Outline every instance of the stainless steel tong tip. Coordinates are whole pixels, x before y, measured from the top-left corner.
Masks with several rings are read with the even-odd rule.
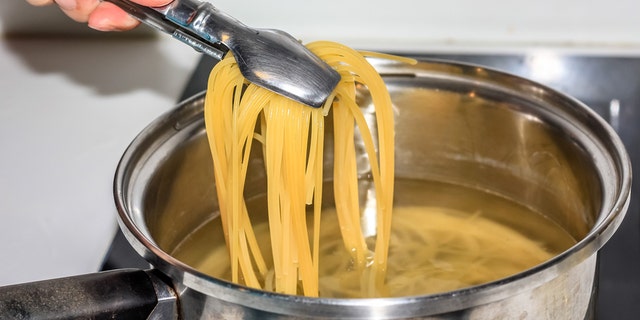
[[[255,84],[312,107],[321,107],[340,81],[340,75],[293,37],[286,33],[278,30],[250,28],[228,15],[220,11],[211,4],[197,0],[175,0],[166,6],[155,8],[145,7],[126,0],[102,0],[113,3],[144,23],[171,35],[198,50],[220,61],[229,49],[233,53],[243,75],[250,81]]]

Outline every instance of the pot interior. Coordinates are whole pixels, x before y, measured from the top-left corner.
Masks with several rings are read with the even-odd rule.
[[[578,102],[552,90],[526,80],[478,67],[435,62],[423,62],[414,67],[376,62],[389,88],[395,108],[396,124],[396,206],[438,206],[470,211],[478,204],[473,198],[490,196],[501,199],[503,205],[483,209],[495,213],[493,218],[553,247],[557,255],[570,250],[571,246],[582,241],[603,221],[607,219],[621,196],[620,185],[624,177],[624,154],[620,154],[619,143],[603,121]],[[211,257],[213,243],[224,244],[224,237],[215,227],[218,215],[212,164],[201,114],[203,101],[201,96],[189,101],[154,125],[139,140],[143,151],[134,162],[137,169],[129,171],[128,205],[131,209],[127,215],[154,244],[166,253],[196,269]],[[264,208],[265,177],[260,152],[253,152],[244,195],[256,209]],[[366,111],[370,102],[367,92],[361,91],[358,98]],[[534,220],[523,220],[519,210],[537,215]],[[366,166],[361,166],[362,184],[368,184]],[[331,164],[325,165],[325,179],[331,181]],[[332,196],[330,187],[323,192],[329,207]],[[325,160],[331,160],[331,145],[327,145]],[[217,277],[220,271],[199,270]],[[252,221],[257,224],[265,215]],[[366,202],[367,194],[360,196]]]

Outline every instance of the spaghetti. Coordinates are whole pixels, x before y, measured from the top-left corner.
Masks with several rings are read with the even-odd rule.
[[[351,263],[360,275],[364,296],[376,296],[384,284],[391,228],[394,176],[394,127],[391,101],[385,85],[377,72],[364,57],[370,55],[389,57],[381,54],[359,52],[342,45],[330,42],[316,42],[308,45],[310,50],[340,73],[341,80],[334,92],[322,108],[314,109],[278,95],[248,82],[243,78],[232,56],[228,56],[216,65],[211,73],[205,103],[205,123],[214,165],[214,172],[223,229],[230,257],[232,281],[252,287],[290,294],[318,295],[318,275],[323,167],[325,118],[331,111],[334,125],[334,184],[335,207],[344,245],[351,254]],[[267,180],[268,216],[272,265],[268,265],[258,243],[248,210],[243,198],[249,158],[253,141],[261,142]],[[376,196],[376,235],[370,249],[362,230],[358,194],[358,170],[354,139],[357,132],[362,138],[368,159]],[[356,90],[359,86],[369,89],[375,111],[375,132],[370,127],[356,101]],[[307,207],[312,211],[313,221],[307,221]]]

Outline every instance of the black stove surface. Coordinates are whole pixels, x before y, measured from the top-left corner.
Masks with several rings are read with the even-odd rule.
[[[579,55],[557,55],[552,52],[542,52],[522,55],[421,54],[413,56],[420,58],[432,58],[471,63],[493,68],[535,80],[576,98],[590,107],[611,124],[620,136],[628,151],[634,168],[640,168],[640,57],[615,57]],[[596,319],[638,319],[640,314],[640,197],[636,196],[634,191],[627,214],[620,228],[599,253],[599,285],[596,306]],[[134,252],[118,230],[104,262],[103,270],[119,268],[149,268],[148,264]],[[181,100],[205,90],[208,75],[214,63],[212,59],[203,56],[184,90]],[[634,173],[632,190],[636,190],[639,181],[637,171]]]

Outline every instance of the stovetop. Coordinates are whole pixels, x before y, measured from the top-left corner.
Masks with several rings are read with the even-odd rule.
[[[540,82],[576,98],[590,107],[611,124],[620,136],[630,156],[633,167],[640,169],[640,57],[611,57],[595,55],[560,54],[549,51],[541,51],[528,54],[423,54],[411,55],[420,58],[433,58],[472,63],[501,70]],[[596,319],[636,319],[640,313],[640,200],[634,193],[626,216],[620,228],[600,252],[599,259],[599,285],[596,306]],[[149,268],[148,264],[133,251],[118,230],[104,262],[103,270],[128,267]],[[207,57],[202,57],[184,90],[181,100],[205,90],[207,77],[215,61]],[[638,182],[638,175],[634,172],[632,191],[636,189]]]

